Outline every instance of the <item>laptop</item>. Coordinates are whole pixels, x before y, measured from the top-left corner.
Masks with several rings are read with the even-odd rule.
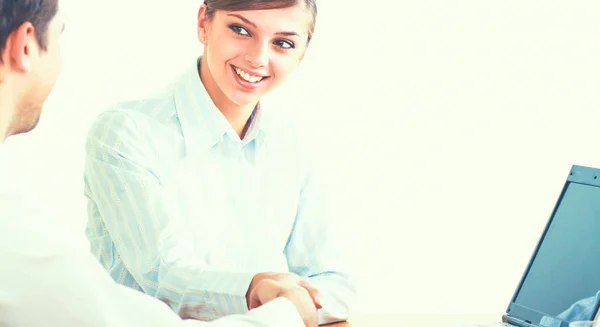
[[[600,169],[573,165],[548,222],[505,313],[502,317],[502,321],[495,324],[477,325],[471,326],[546,327],[568,327],[571,321],[582,320],[597,320],[600,285]]]

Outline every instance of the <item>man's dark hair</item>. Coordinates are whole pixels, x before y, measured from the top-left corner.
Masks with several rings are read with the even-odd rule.
[[[46,50],[47,46],[47,30],[50,23],[58,12],[58,0],[0,0],[0,53],[3,52],[9,35],[25,22],[31,22],[35,29],[35,35],[42,50]]]

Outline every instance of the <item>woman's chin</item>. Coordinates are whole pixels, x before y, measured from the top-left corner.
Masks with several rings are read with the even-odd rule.
[[[237,106],[242,107],[253,106],[257,103],[258,103],[260,99],[264,94],[249,94],[245,92],[235,91],[231,92],[228,92],[227,97],[228,95],[229,100]]]

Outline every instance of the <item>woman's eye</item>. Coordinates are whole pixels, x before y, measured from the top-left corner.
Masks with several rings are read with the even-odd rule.
[[[233,24],[228,27],[237,34],[245,36],[249,36],[250,34],[244,27],[237,25]]]
[[[278,40],[274,42],[274,44],[284,49],[291,49],[295,48],[295,46],[293,42],[286,40]]]

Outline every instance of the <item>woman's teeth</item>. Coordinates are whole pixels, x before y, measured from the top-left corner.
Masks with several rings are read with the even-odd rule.
[[[263,76],[257,76],[251,75],[243,71],[236,67],[235,66],[235,70],[238,76],[239,76],[243,79],[249,82],[254,83],[261,81],[263,78]]]

